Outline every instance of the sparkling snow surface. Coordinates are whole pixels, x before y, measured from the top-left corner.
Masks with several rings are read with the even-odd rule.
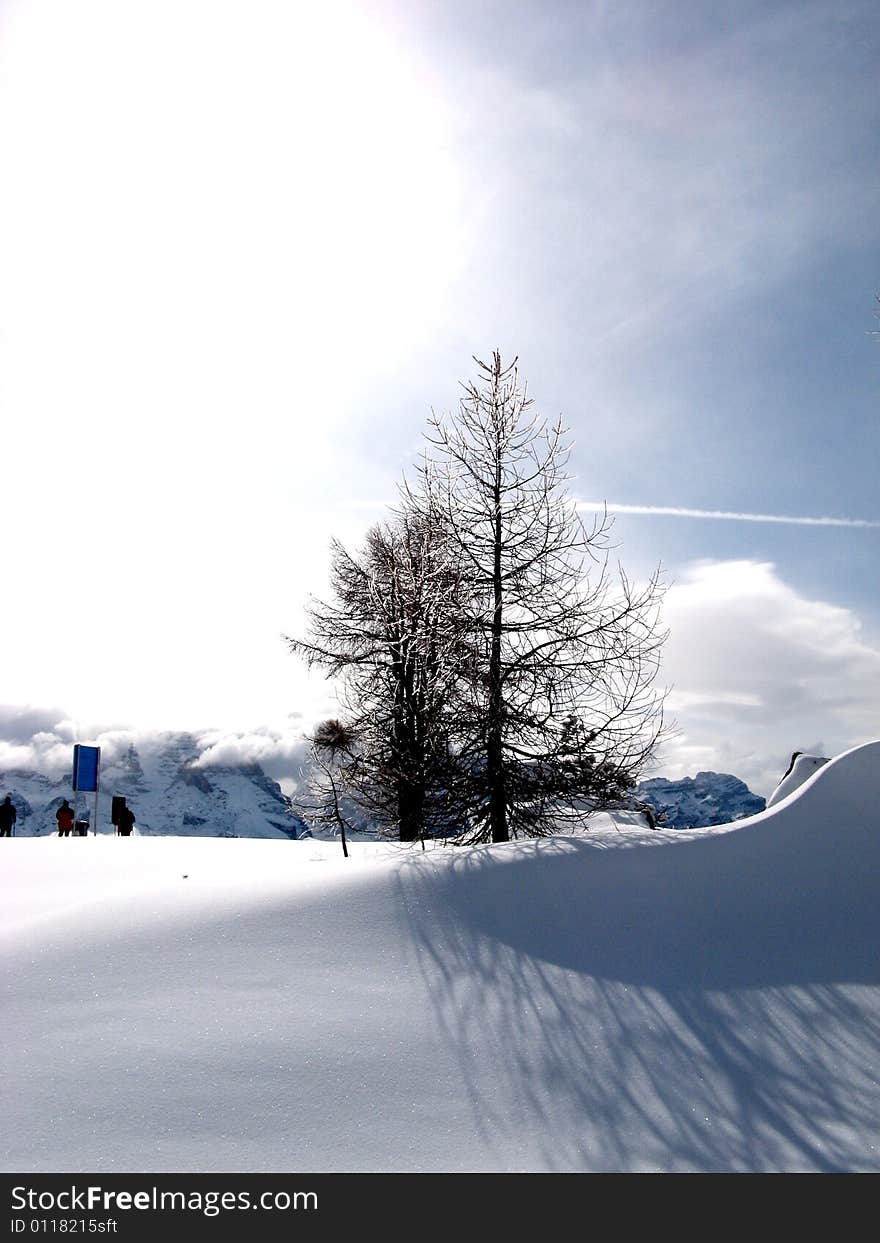
[[[466,850],[357,844],[348,862],[332,842],[169,838],[11,839],[0,842],[4,992],[2,1167],[8,1170],[878,1170],[880,1155],[880,742],[838,756],[774,809],[729,827],[672,832],[602,829],[593,835]]]

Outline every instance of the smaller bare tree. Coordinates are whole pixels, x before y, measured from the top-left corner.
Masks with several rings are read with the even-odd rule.
[[[349,827],[343,809],[343,791],[345,787],[345,768],[355,760],[356,732],[338,719],[328,719],[318,724],[312,735],[307,738],[311,746],[310,764],[311,778],[305,792],[298,800],[298,809],[309,824],[321,829],[330,829],[339,834],[344,856],[349,858],[346,831]]]

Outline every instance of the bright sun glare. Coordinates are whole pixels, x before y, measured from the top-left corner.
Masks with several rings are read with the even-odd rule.
[[[231,626],[243,646],[252,638],[245,603],[229,598],[215,638],[199,617],[185,630],[195,602],[193,561],[200,567],[200,592],[221,582],[235,552],[239,575],[254,557],[277,570],[282,551],[272,532],[290,530],[290,493],[317,489],[363,374],[391,367],[430,330],[461,257],[458,182],[448,151],[445,116],[419,66],[353,4],[207,0],[32,0],[0,12],[0,157],[8,190],[0,198],[0,355],[10,507],[24,526],[5,563],[29,609],[10,619],[9,647],[23,655],[4,692],[10,699],[90,702],[97,683],[106,689],[124,664],[130,684],[116,711],[129,715],[167,700],[167,686],[156,690],[156,673],[189,641],[188,675],[210,721],[218,660],[225,661],[227,697],[244,696],[230,662]],[[67,618],[60,645],[52,596],[65,572],[73,525],[97,538],[97,574],[137,581],[161,571],[165,600],[138,599],[135,636],[122,640],[88,574],[65,583],[84,604]],[[71,678],[69,650],[75,641],[91,656],[88,687]],[[289,617],[278,615],[258,640],[273,644]],[[140,639],[143,668],[131,669],[130,651]]]

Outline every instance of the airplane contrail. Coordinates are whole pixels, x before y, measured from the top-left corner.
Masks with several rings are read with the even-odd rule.
[[[880,520],[827,517],[799,516],[699,509],[673,506],[652,506],[593,501],[578,501],[575,507],[581,512],[601,512],[606,508],[611,513],[752,522],[807,526],[875,529],[880,528]],[[393,503],[389,500],[360,500],[350,499],[338,503],[339,508],[355,510],[385,509]]]
[[[606,508],[612,513],[753,522],[762,523],[773,523],[808,526],[860,528],[880,528],[880,521],[848,518],[796,516],[685,508],[686,507],[633,505],[604,502],[581,501],[577,503],[577,510],[588,512],[601,512]]]

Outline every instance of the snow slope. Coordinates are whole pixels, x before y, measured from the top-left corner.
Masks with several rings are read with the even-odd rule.
[[[880,742],[835,758],[774,809],[721,829],[613,832],[468,850],[359,844],[348,862],[331,842],[180,839],[18,839],[0,842],[5,1003],[2,1167],[9,1170],[880,1170],[880,823]]]

